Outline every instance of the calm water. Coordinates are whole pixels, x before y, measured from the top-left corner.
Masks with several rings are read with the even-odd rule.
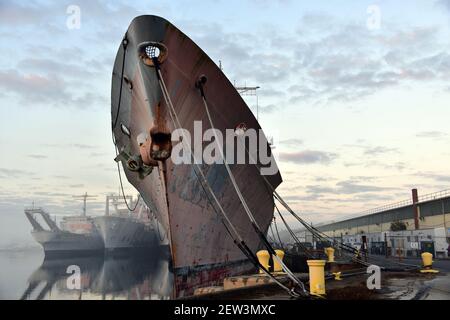
[[[170,299],[173,295],[173,276],[169,269],[168,247],[159,247],[146,252],[146,254],[126,254],[104,257],[61,257],[49,259],[45,258],[41,249],[21,251],[0,251],[0,299],[139,299]],[[79,270],[79,278],[73,275],[73,269]]]

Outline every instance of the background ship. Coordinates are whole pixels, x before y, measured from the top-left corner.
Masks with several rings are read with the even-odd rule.
[[[81,255],[96,252],[103,250],[103,242],[101,237],[94,225],[92,218],[85,215],[85,210],[83,216],[76,216],[64,217],[59,228],[57,224],[43,208],[26,208],[25,214],[33,227],[31,233],[34,239],[42,245],[46,256],[53,255],[59,255],[67,253]],[[48,228],[44,228],[39,221],[38,215],[43,219]]]
[[[160,66],[162,76],[182,127],[194,137],[194,121],[200,121],[204,124],[210,124],[196,82],[204,74],[208,79],[206,88],[211,115],[216,128],[224,133],[226,129],[245,128],[261,129],[259,123],[232,84],[213,61],[188,37],[165,19],[155,16],[139,16],[132,21],[118,51],[113,70],[111,100],[112,126],[116,147],[120,153],[117,159],[121,160],[128,180],[137,188],[148,206],[152,206],[157,217],[168,233],[177,286],[184,286],[187,273],[197,272],[203,280],[220,279],[227,275],[253,270],[253,266],[234,242],[222,220],[217,214],[199,178],[194,166],[189,164],[174,165],[170,159],[172,147],[171,134],[176,128],[171,120],[169,109],[154,65]],[[231,165],[231,170],[241,191],[263,234],[267,234],[268,227],[273,217],[274,207],[273,190],[282,182],[280,172],[266,177],[272,188],[268,187],[255,165]],[[261,241],[245,211],[231,183],[225,167],[221,164],[200,166],[209,186],[228,215],[231,222],[241,234],[251,251],[256,252],[261,246]],[[204,125],[203,130],[210,128]]]
[[[163,231],[158,228],[150,210],[141,199],[139,196],[134,202],[132,197],[128,197],[128,203],[135,210],[129,210],[121,196],[115,195],[107,195],[106,200],[105,216],[94,217],[94,222],[102,237],[106,251],[122,250],[129,249],[140,249],[154,246],[159,243],[163,236]],[[113,210],[110,210],[110,205],[113,205]]]
[[[82,196],[84,201],[83,214],[79,216],[64,216],[59,226],[43,208],[25,208],[25,214],[33,227],[32,234],[35,240],[42,245],[46,254],[76,253],[77,254],[101,251],[112,251],[149,248],[161,244],[167,244],[167,237],[162,226],[159,225],[153,213],[139,196],[135,202],[131,196],[127,196],[129,202],[134,210],[128,210],[125,202],[121,196],[114,194],[106,196],[105,216],[90,217],[86,215],[86,199],[90,196],[86,194]],[[42,226],[43,221],[47,227]]]

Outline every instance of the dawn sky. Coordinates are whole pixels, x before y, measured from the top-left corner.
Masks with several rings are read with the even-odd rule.
[[[418,187],[420,195],[450,188],[449,164],[450,160],[450,1],[316,1],[310,4],[292,0],[206,1],[115,1],[114,5],[101,1],[0,1],[0,143],[2,155],[0,162],[0,248],[11,241],[28,237],[29,228],[22,209],[34,202],[56,215],[81,212],[81,202],[71,197],[86,192],[98,196],[88,206],[91,213],[103,214],[105,193],[118,192],[119,187],[110,128],[110,89],[112,68],[117,48],[132,18],[142,14],[159,15],[169,20],[190,37],[216,62],[221,61],[225,74],[238,85],[259,86],[259,119],[267,135],[273,136],[284,182],[278,190],[304,218],[315,223],[336,220],[374,207],[410,198],[410,188]],[[69,28],[67,23],[74,7],[80,10],[80,28]],[[246,101],[256,114],[256,98],[247,96]],[[127,183],[128,193],[135,193]]]

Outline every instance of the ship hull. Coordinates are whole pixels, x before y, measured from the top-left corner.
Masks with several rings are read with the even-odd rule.
[[[55,232],[55,231],[45,231],[33,231],[32,234],[33,238],[43,247],[46,256],[54,255],[73,254],[79,255],[102,252],[104,249],[102,238],[97,234],[77,234],[64,231]]]
[[[118,125],[112,129],[118,149],[129,148],[133,154],[139,154],[138,135],[149,131],[157,121],[172,131],[176,129],[168,114],[168,108],[163,97],[154,68],[145,65],[138,59],[137,48],[142,42],[155,41],[163,43],[168,49],[167,59],[161,66],[161,71],[182,127],[194,137],[194,121],[202,121],[205,130],[210,128],[201,97],[194,83],[203,74],[208,77],[207,94],[215,127],[225,135],[225,130],[234,128],[244,122],[247,128],[261,129],[256,119],[234,87],[217,66],[194,42],[166,20],[155,16],[141,16],[134,19],[126,34],[127,48],[120,47],[115,62],[112,85],[112,118],[114,123],[117,115]],[[227,275],[241,273],[250,268],[228,268],[247,259],[236,245],[224,224],[223,219],[203,188],[193,164],[175,165],[169,157],[164,163],[160,162],[150,175],[142,179],[136,172],[130,171],[124,164],[124,169],[128,180],[137,188],[147,204],[167,231],[169,237],[175,273],[187,270],[191,272],[208,272],[214,280],[221,278],[214,273],[214,269],[223,269]],[[240,201],[223,164],[200,166],[212,190],[231,221],[250,249],[255,253],[263,244],[255,231]],[[229,165],[237,183],[262,233],[266,233],[273,216],[274,205],[272,189],[268,187],[256,165]],[[274,189],[281,183],[281,177],[277,169],[276,174],[266,177]],[[121,83],[122,76],[130,80],[131,86],[122,88]],[[130,136],[125,135],[120,128],[121,124],[130,129]],[[119,96],[121,106],[118,110]]]
[[[222,286],[224,279],[228,277],[256,272],[256,267],[247,259],[244,260],[228,261],[211,265],[201,265],[178,268],[174,270],[174,283],[175,293],[174,298],[180,298],[192,296],[194,295],[196,289],[214,286]]]
[[[104,243],[104,247],[106,251],[116,251],[134,249],[147,248],[156,246],[158,242],[156,237],[155,230],[149,226],[136,220],[124,217],[110,216],[95,217],[95,224],[100,233]]]

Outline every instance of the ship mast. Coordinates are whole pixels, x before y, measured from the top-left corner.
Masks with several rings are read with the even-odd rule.
[[[254,86],[250,87],[245,85],[241,87],[239,86],[234,85],[236,89],[241,96],[255,96],[256,98],[256,118],[259,123],[259,100],[257,92],[257,90],[261,88],[258,86]],[[274,149],[275,147],[273,143],[273,137],[269,137],[268,141],[271,148]]]
[[[259,100],[257,92],[257,90],[261,88],[258,86],[246,86],[248,85],[241,86],[237,86],[235,80],[234,82],[234,86],[235,88],[241,96],[255,96],[256,98],[256,116],[258,123],[259,121]],[[223,71],[222,62],[223,61],[219,60],[219,67],[221,71]]]
[[[257,113],[256,117],[258,122],[259,122],[259,101],[257,91],[260,87],[259,86],[247,87],[249,86],[237,87],[235,85],[236,90],[238,91],[241,96],[255,96],[256,98],[256,109]]]
[[[83,199],[83,217],[86,217],[86,209],[87,205],[86,205],[88,197],[89,198],[94,198],[98,196],[94,195],[88,195],[87,192],[83,195],[81,195],[73,196],[73,198]]]

